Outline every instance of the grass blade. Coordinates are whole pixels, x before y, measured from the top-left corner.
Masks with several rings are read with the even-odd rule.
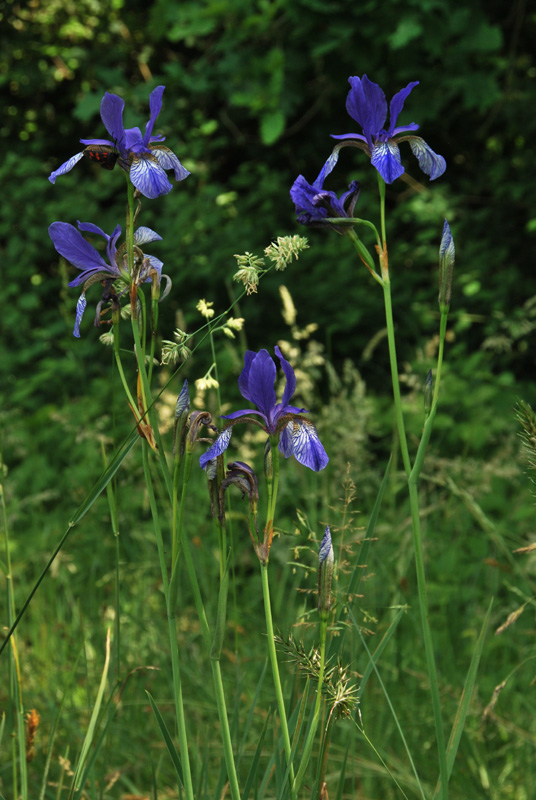
[[[180,758],[164,720],[154,700],[150,693],[146,691],[148,697],[163,738],[175,769],[176,774],[182,786],[184,786],[183,777],[183,771]]]
[[[78,785],[88,757],[95,733],[106,684],[110,659],[110,629],[108,629],[106,640],[106,646],[105,661],[97,695],[86,734],[74,773],[70,791],[69,798],[73,798],[75,793],[79,794],[83,788],[83,783]]]
[[[493,601],[493,598],[489,604],[488,609],[479,634],[465,681],[447,747],[447,763],[448,777],[450,778],[463,731],[465,722],[469,708],[471,698],[474,688],[480,660],[482,652]],[[439,781],[434,792],[434,797],[436,797],[440,789]]]

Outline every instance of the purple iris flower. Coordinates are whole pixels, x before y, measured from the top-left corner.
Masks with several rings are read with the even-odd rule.
[[[356,181],[352,181],[349,185],[349,189],[338,198],[333,191],[324,190],[322,186],[322,173],[312,185],[300,174],[295,181],[290,191],[291,198],[295,205],[296,209],[297,220],[304,225],[322,225],[323,221],[331,217],[353,217],[353,212],[359,196],[360,184]],[[332,226],[339,232],[343,232],[342,227]]]
[[[275,350],[286,378],[286,384],[281,402],[277,403],[274,386],[276,374],[276,364],[266,349],[262,349],[258,353],[246,351],[244,368],[238,380],[239,388],[243,397],[257,406],[257,410],[249,409],[237,411],[222,417],[230,421],[216,439],[211,447],[200,459],[200,466],[204,469],[208,462],[219,456],[227,449],[235,423],[242,421],[252,422],[258,425],[269,435],[279,435],[278,449],[287,458],[292,455],[302,464],[315,471],[319,471],[327,465],[329,459],[318,437],[316,429],[309,420],[301,416],[306,410],[288,404],[296,389],[295,375],[291,366],[281,353],[280,349],[276,345]],[[263,421],[255,420],[251,415],[257,415]]]
[[[181,181],[190,174],[171,150],[162,144],[164,137],[160,135],[152,136],[153,128],[162,106],[162,97],[165,87],[159,85],[150,94],[150,117],[143,135],[138,127],[124,129],[123,121],[124,100],[116,94],[105,93],[100,106],[101,119],[112,139],[80,139],[81,143],[88,145],[86,149],[76,154],[49,175],[49,181],[54,184],[57,177],[71,171],[86,152],[92,157],[92,147],[109,147],[118,153],[120,166],[128,172],[132,184],[146,197],[152,199],[168,193],[172,188],[165,171],[173,169],[176,180]],[[106,167],[106,160],[102,160]]]
[[[422,171],[433,180],[442,175],[446,168],[446,163],[443,157],[435,153],[421,137],[413,135],[399,135],[417,130],[420,126],[414,122],[404,126],[397,126],[397,120],[406,99],[412,90],[419,82],[414,80],[393,96],[389,108],[389,127],[385,128],[387,116],[387,102],[383,90],[364,75],[362,79],[356,76],[350,77],[349,82],[351,86],[346,103],[347,112],[361,126],[363,133],[350,133],[339,135],[332,135],[332,138],[343,140],[340,145],[336,146],[325,164],[320,176],[323,180],[333,169],[338,159],[340,148],[350,145],[361,147],[367,154],[385,182],[390,184],[404,172],[398,146],[401,141],[408,141]]]
[[[68,284],[69,288],[84,284],[83,290],[78,300],[75,324],[73,333],[75,337],[80,338],[80,323],[87,304],[86,291],[95,282],[102,281],[109,291],[112,282],[120,278],[128,283],[130,279],[126,255],[126,246],[122,245],[117,249],[117,241],[121,233],[121,225],[117,226],[111,235],[107,235],[102,229],[91,223],[78,223],[78,230],[71,224],[59,221],[51,224],[49,228],[49,234],[58,253],[82,272]],[[163,262],[155,257],[142,253],[138,282],[151,281],[150,273],[156,270],[159,280],[162,276]],[[134,244],[137,249],[145,243],[161,240],[161,236],[149,228],[141,227],[134,232]],[[78,231],[83,231],[102,236],[106,241],[107,262],[101,255]]]

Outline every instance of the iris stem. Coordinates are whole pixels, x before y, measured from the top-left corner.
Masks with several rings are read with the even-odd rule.
[[[294,791],[298,793],[301,787],[310,758],[314,740],[320,719],[320,715],[322,696],[322,690],[325,667],[327,624],[327,616],[321,615],[319,626],[320,632],[320,662],[317,691],[312,723],[311,723],[303,750],[299,768],[293,786]]]
[[[294,786],[295,777],[292,759],[292,750],[277,658],[272,617],[270,592],[268,574],[269,552],[273,534],[273,526],[279,479],[279,461],[278,436],[274,435],[270,437],[272,480],[268,480],[269,496],[265,529],[264,528],[266,551],[264,557],[259,559],[267,635],[269,659],[271,664],[273,681],[280,721],[284,747],[288,770],[292,799],[297,800],[297,795]]]
[[[428,601],[418,493],[418,478],[423,462],[425,449],[430,436],[437,403],[439,384],[437,379],[431,412],[426,422],[416,461],[413,467],[410,460],[402,406],[398,371],[388,263],[385,217],[385,184],[382,178],[378,175],[382,240],[382,247],[379,254],[384,293],[384,300],[395,414],[402,457],[407,478],[412,524],[419,604],[427,667],[436,733],[442,800],[448,800],[448,776],[446,752],[437,673],[429,614],[429,606]],[[440,343],[444,341],[446,325],[442,314]],[[443,351],[441,343],[438,360],[438,372],[440,378]]]

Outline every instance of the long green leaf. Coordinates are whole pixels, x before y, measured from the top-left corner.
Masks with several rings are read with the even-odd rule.
[[[489,604],[488,609],[479,634],[465,681],[447,747],[447,761],[448,777],[450,778],[463,731],[470,703],[471,698],[474,688],[488,624],[493,603],[493,598]],[[436,798],[440,789],[440,784],[438,780],[434,794]]]
[[[106,645],[105,660],[96,699],[89,723],[88,728],[75,769],[70,791],[69,798],[72,798],[76,792],[78,796],[83,788],[83,782],[81,782],[81,778],[94,737],[97,726],[98,719],[106,685],[107,678],[110,659],[110,629],[108,629],[106,639]]]
[[[164,720],[153,698],[147,690],[146,693],[150,702],[163,738],[175,769],[176,774],[182,786],[184,786],[182,765],[180,758]]]

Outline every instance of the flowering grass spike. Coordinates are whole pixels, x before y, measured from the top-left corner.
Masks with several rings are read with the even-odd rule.
[[[302,464],[315,471],[319,471],[327,465],[329,459],[318,437],[316,429],[310,421],[301,416],[306,410],[288,404],[296,389],[295,373],[276,345],[275,350],[286,378],[286,384],[281,402],[276,402],[274,384],[276,376],[276,364],[266,349],[262,349],[257,353],[248,350],[245,355],[245,365],[238,381],[240,391],[243,397],[256,405],[258,409],[248,409],[237,411],[222,417],[230,421],[216,439],[213,445],[200,459],[200,465],[203,469],[208,462],[222,454],[228,448],[235,422],[246,421],[259,425],[270,436],[279,435],[278,447],[285,457],[293,455]],[[250,415],[261,417],[261,422]]]
[[[333,169],[338,159],[340,148],[350,145],[361,147],[371,159],[371,163],[378,171],[385,182],[389,184],[402,175],[405,170],[401,163],[399,142],[408,141],[422,171],[433,180],[441,176],[446,168],[445,159],[434,152],[422,138],[411,133],[420,127],[415,122],[405,126],[397,126],[398,117],[402,110],[406,99],[419,81],[413,81],[393,96],[389,108],[389,127],[385,128],[388,108],[384,92],[379,85],[370,81],[365,74],[362,79],[356,76],[348,78],[351,88],[347,97],[346,107],[349,114],[361,127],[363,132],[332,135],[335,139],[341,140],[341,144],[336,146],[325,164],[319,177],[322,183],[325,178]]]
[[[117,153],[119,165],[128,172],[132,184],[146,197],[152,199],[168,193],[173,188],[166,175],[166,170],[173,170],[177,181],[183,181],[190,173],[183,166],[176,155],[167,147],[162,144],[164,137],[160,135],[153,136],[152,132],[162,106],[162,97],[165,87],[159,85],[150,94],[150,117],[143,135],[138,127],[125,129],[123,123],[124,100],[117,95],[106,92],[101,102],[100,111],[102,120],[112,139],[80,139],[81,143],[87,145],[84,150],[76,154],[49,175],[49,181],[54,184],[57,177],[71,171],[74,166],[86,155],[106,167],[111,168],[115,163],[113,156]]]

